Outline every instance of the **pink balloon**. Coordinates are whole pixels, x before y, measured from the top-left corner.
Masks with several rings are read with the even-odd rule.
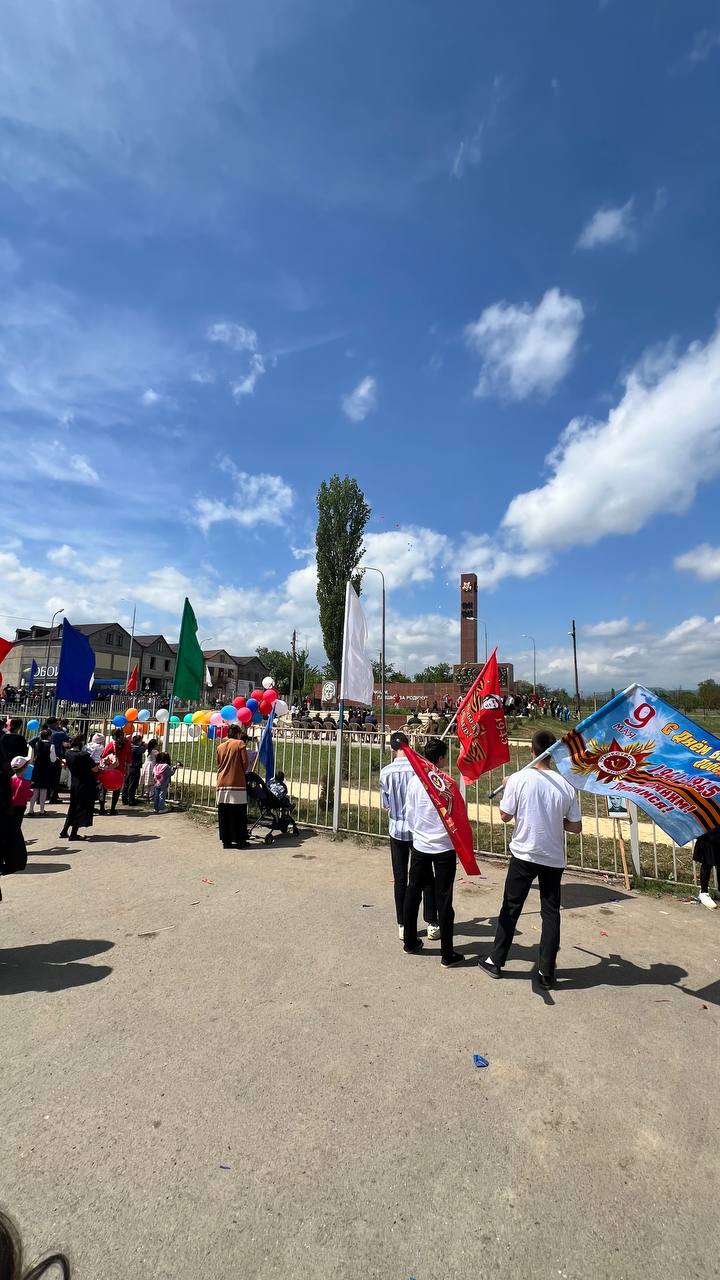
[[[238,710],[238,719],[241,723],[246,725],[252,722],[252,711],[246,707],[243,707]]]
[[[218,712],[215,712],[211,717],[210,723],[215,726],[218,727],[222,726],[224,722],[222,715]]]

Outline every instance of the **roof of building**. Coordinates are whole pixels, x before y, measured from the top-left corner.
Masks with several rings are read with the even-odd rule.
[[[214,649],[212,650],[203,650],[203,656],[207,659],[212,660],[221,657],[229,659],[234,662],[236,661],[228,651],[224,649]]]
[[[234,661],[239,665],[244,665],[252,662],[256,662],[268,670],[267,666],[258,655],[242,656],[231,655]]]
[[[134,640],[140,647],[145,648],[149,647],[160,639],[166,644],[168,643],[162,634],[157,633],[149,635],[135,635]],[[177,651],[177,645],[168,645],[173,651]]]
[[[16,642],[41,638],[55,640],[62,636],[62,624],[51,628],[36,624],[30,629],[16,629]],[[103,630],[118,628],[126,634],[129,634],[119,622],[104,622],[102,623],[72,623],[73,629],[87,636],[91,636]]]

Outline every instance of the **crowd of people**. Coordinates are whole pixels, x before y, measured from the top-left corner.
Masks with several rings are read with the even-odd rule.
[[[95,732],[88,741],[76,724],[71,731],[69,720],[49,717],[29,741],[25,736],[23,719],[10,717],[0,735],[0,871],[3,875],[26,868],[27,852],[22,822],[57,814],[46,807],[65,803],[61,790],[67,793],[67,806],[59,838],[73,840],[86,839],[79,831],[93,826],[95,816],[116,813],[120,803],[132,808],[146,799],[158,813],[165,811],[168,788],[176,767],[156,737],[147,740],[140,734],[127,735],[119,727],[107,736]]]

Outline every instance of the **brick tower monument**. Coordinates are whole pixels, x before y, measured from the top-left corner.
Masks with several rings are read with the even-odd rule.
[[[461,575],[460,584],[460,665],[477,664],[477,576],[473,573],[466,573]]]

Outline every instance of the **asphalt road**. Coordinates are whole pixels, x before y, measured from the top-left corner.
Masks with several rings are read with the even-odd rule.
[[[32,1252],[58,1245],[72,1252],[75,1280],[228,1280],[463,1280],[717,1277],[718,1154],[716,1103],[720,1038],[720,913],[572,879],[566,882],[559,989],[549,996],[533,988],[530,974],[538,935],[537,899],[531,896],[506,978],[495,983],[472,966],[442,971],[436,944],[417,957],[404,956],[396,935],[387,852],[308,836],[241,853],[221,851],[214,834],[181,815],[128,814],[96,820],[97,842],[67,845],[52,818],[25,822],[32,844],[29,872],[3,880],[0,912],[1,1200],[17,1216]],[[503,869],[487,864],[481,882],[457,881],[457,943],[470,960],[486,950],[500,901]],[[473,1052],[490,1059],[488,1069],[475,1069]]]

